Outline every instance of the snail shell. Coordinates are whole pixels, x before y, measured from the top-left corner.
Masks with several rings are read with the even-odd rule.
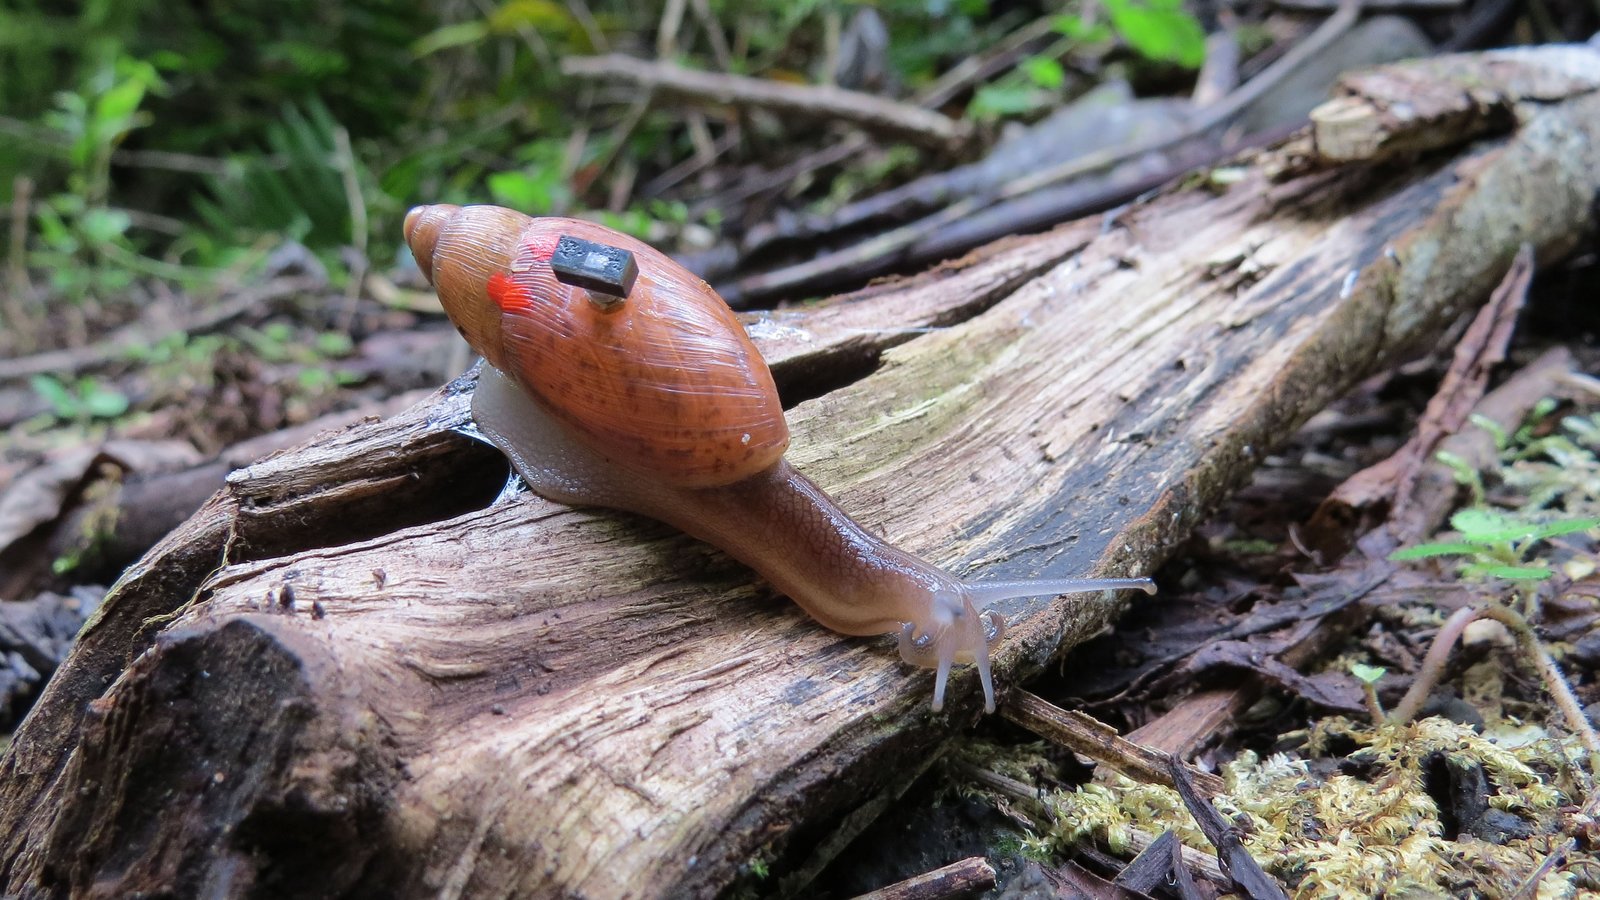
[[[789,433],[770,370],[732,312],[707,284],[647,244],[594,223],[557,217],[532,218],[500,207],[435,205],[413,209],[405,219],[405,238],[426,277],[435,285],[446,311],[468,342],[493,366],[511,376],[554,417],[610,462],[649,473],[681,488],[729,484],[767,469],[783,457]],[[586,290],[559,282],[549,263],[562,234],[619,247],[634,253],[641,273],[625,302],[607,307],[592,302]]]

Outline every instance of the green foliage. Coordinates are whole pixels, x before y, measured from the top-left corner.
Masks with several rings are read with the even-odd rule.
[[[71,166],[69,186],[91,202],[104,202],[109,185],[111,151],[134,129],[151,123],[150,113],[140,110],[147,93],[161,89],[164,84],[154,66],[147,62],[122,55],[98,64],[76,91],[60,91],[54,97],[54,108],[44,114],[43,123],[67,141],[66,158]]]
[[[103,384],[91,376],[86,376],[69,385],[52,376],[41,374],[30,379],[30,385],[36,394],[50,404],[52,415],[59,420],[82,423],[95,419],[110,419],[123,415],[129,408],[129,399],[118,390]]]
[[[141,257],[128,236],[133,220],[127,212],[109,207],[112,153],[133,131],[151,123],[150,115],[141,108],[148,96],[165,88],[153,64],[119,55],[103,61],[89,70],[78,90],[56,92],[52,107],[40,117],[49,141],[60,147],[60,160],[66,164],[64,191],[47,196],[35,208],[35,226],[40,240],[28,262],[51,273],[52,287],[71,300],[122,290],[138,272],[165,272],[159,264]]]
[[[530,142],[519,149],[517,155],[522,168],[490,173],[485,180],[496,203],[536,215],[558,214],[566,212],[572,201],[571,190],[564,177],[565,140],[542,139]]]
[[[1490,435],[1501,455],[1493,476],[1526,499],[1513,511],[1487,506],[1484,474],[1460,458],[1443,452],[1437,458],[1450,468],[1457,482],[1470,486],[1473,502],[1449,520],[1460,539],[1428,543],[1395,551],[1389,558],[1398,561],[1438,557],[1462,557],[1461,575],[1519,581],[1541,581],[1551,576],[1551,569],[1530,560],[1538,543],[1556,537],[1600,528],[1600,515],[1593,515],[1600,503],[1600,414],[1586,418],[1571,415],[1561,421],[1561,430],[1538,438],[1535,425],[1554,411],[1554,403],[1540,403],[1531,421],[1510,434],[1493,421],[1474,416],[1472,421]],[[1568,514],[1554,516],[1549,508],[1560,502]]]
[[[1451,526],[1461,534],[1460,541],[1424,544],[1395,551],[1389,558],[1398,561],[1444,556],[1462,556],[1468,558],[1460,570],[1462,575],[1472,577],[1490,577],[1511,580],[1543,580],[1553,574],[1548,567],[1524,564],[1534,545],[1544,539],[1600,527],[1600,517],[1560,520],[1542,523],[1520,516],[1474,507],[1458,511],[1451,519]]]
[[[278,239],[298,239],[323,259],[338,282],[344,247],[357,247],[381,267],[401,251],[397,225],[414,202],[498,202],[533,213],[572,213],[602,198],[618,158],[639,164],[640,177],[666,169],[698,148],[676,114],[648,112],[626,133],[599,128],[584,141],[568,140],[577,109],[595,104],[603,117],[617,110],[615,94],[576,89],[558,73],[562,57],[595,52],[599,32],[618,49],[654,35],[665,3],[576,5],[559,0],[494,0],[478,5],[401,4],[388,0],[236,0],[225,5],[160,4],[150,0],[87,0],[69,9],[43,0],[13,0],[0,14],[0,101],[6,104],[0,143],[0,194],[24,173],[37,184],[27,262],[56,293],[78,300],[119,298],[142,276],[202,285],[224,269],[237,278]],[[763,77],[817,79],[828,29],[846,21],[853,7],[828,0],[708,0],[727,45],[719,50],[695,17],[681,29],[676,51],[689,65],[713,64]],[[890,36],[887,59],[893,81],[911,90],[1028,21],[1029,11],[982,0],[876,0]],[[1070,94],[1072,75],[1061,61],[1073,45],[1110,35],[1105,26],[1064,37],[976,96],[969,114],[989,118],[1037,113]],[[604,216],[626,230],[660,239],[664,231],[717,224],[717,212],[643,201]],[[1151,35],[1181,26],[1180,12],[1158,5],[1128,8],[1119,25],[1131,45],[1177,54]],[[834,179],[845,187],[896,175],[907,155],[891,148],[890,165]],[[824,203],[855,195],[841,190]]]
[[[1053,20],[1054,30],[1082,44],[1097,44],[1111,39],[1115,35],[1109,26],[1100,23],[1090,24],[1081,17],[1073,14],[1062,14]]]
[[[326,360],[349,355],[354,349],[351,339],[341,332],[321,332],[308,345],[292,325],[281,321],[267,324],[258,329],[246,327],[237,330],[238,337],[249,349],[253,356],[269,363],[298,363],[311,368],[327,370]]]
[[[1359,663],[1352,663],[1349,668],[1352,675],[1362,682],[1369,685],[1375,685],[1387,672],[1386,668]]]
[[[1076,43],[1076,38],[1057,43],[1043,52],[1024,59],[1013,72],[978,88],[966,111],[968,117],[980,121],[1034,114],[1053,108],[1062,102],[1068,82],[1067,74],[1058,57]]]
[[[269,232],[289,236],[314,248],[325,248],[351,242],[351,210],[336,154],[336,131],[340,126],[321,102],[313,100],[303,108],[286,106],[278,119],[265,126],[263,147],[258,151],[231,159],[227,174],[207,179],[206,189],[192,200],[196,212],[211,232],[229,242],[242,243],[258,232]]]
[[[1042,56],[1035,56],[1025,60],[1021,66],[1022,70],[1033,83],[1039,87],[1050,90],[1058,89],[1064,85],[1066,77],[1064,68],[1057,60]]]
[[[1056,17],[1054,27],[1057,32],[1085,45],[1098,44],[1116,37],[1141,56],[1154,62],[1175,64],[1187,68],[1197,68],[1205,59],[1205,33],[1198,20],[1184,9],[1182,0],[1106,0],[1104,7],[1110,25],[1098,22],[1091,24],[1078,15],[1066,14]]]
[[[968,117],[978,120],[990,120],[1009,117],[1020,116],[1047,108],[1051,103],[1051,94],[1031,84],[1006,79],[980,87],[966,111]]]
[[[1114,30],[1134,50],[1152,61],[1172,63],[1188,68],[1197,68],[1205,59],[1205,34],[1198,21],[1183,8],[1182,0],[1103,0]]]

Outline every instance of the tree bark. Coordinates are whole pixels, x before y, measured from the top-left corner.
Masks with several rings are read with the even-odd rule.
[[[765,892],[795,888],[864,816],[848,815],[876,796],[902,790],[982,708],[970,668],[956,675],[945,714],[930,713],[931,674],[902,666],[887,639],[846,638],[823,630],[719,552],[645,519],[526,498],[490,503],[507,470],[496,454],[459,435],[473,381],[464,377],[407,413],[333,434],[233,473],[225,490],[123,576],[0,762],[1,879],[8,894],[303,896],[711,896],[742,879]],[[1600,182],[1600,103],[1593,52],[1581,51],[1590,79],[1539,105],[1516,105],[1515,131],[1392,166],[1307,167],[1305,141],[1258,155],[1121,212],[990,246],[966,259],[806,311],[770,314],[750,326],[791,401],[792,461],[864,523],[923,557],[976,579],[1149,572],[1283,437],[1361,378],[1406,358],[1487,297],[1523,241],[1553,259],[1583,239]],[[1097,597],[1005,603],[1011,628],[995,663],[1004,690],[1111,623],[1119,601]],[[1554,54],[1516,56],[1518,67],[1573,67]]]

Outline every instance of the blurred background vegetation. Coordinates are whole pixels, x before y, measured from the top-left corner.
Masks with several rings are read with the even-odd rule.
[[[42,0],[14,0],[0,15],[0,188],[13,239],[6,247],[13,294],[26,293],[18,275],[45,278],[53,301],[106,304],[143,276],[189,288],[245,277],[281,239],[300,242],[341,278],[358,255],[377,267],[395,262],[400,217],[417,202],[499,202],[535,214],[597,210],[613,226],[656,235],[691,224],[686,203],[666,190],[618,190],[614,172],[625,167],[638,187],[689,155],[725,122],[687,123],[671,110],[644,110],[631,128],[589,131],[633,102],[624,90],[569,84],[557,71],[560,58],[616,50],[782,80],[816,82],[832,78],[830,48],[854,6],[829,0],[700,0],[693,2],[586,3],[557,0],[450,0],[417,4],[387,0],[240,0],[226,4],[140,0],[86,0],[74,13]],[[964,55],[1049,9],[1049,5],[980,0],[882,0],[874,5],[889,30],[886,79],[901,91],[926,83]],[[1025,116],[1058,102],[1068,83],[1060,59],[1068,44],[1107,40],[1112,34],[1062,11],[1061,42],[965,100],[965,114],[980,119]],[[1201,27],[1175,3],[1118,1],[1106,5],[1110,22],[1142,54],[1193,68],[1204,54]],[[732,155],[732,164],[783,154],[781,128],[762,136],[759,122]],[[693,17],[699,11],[713,19],[662,38],[663,14]],[[699,224],[718,225],[715,210],[698,210]],[[27,312],[13,295],[8,312]]]
[[[839,137],[841,130],[813,129],[803,138],[775,116],[729,109],[689,110],[646,102],[640,89],[564,78],[561,59],[610,52],[792,83],[836,83],[895,98],[910,97],[964,59],[1027,27],[1033,39],[1015,64],[956,93],[940,107],[993,135],[1006,120],[1035,119],[1093,86],[1109,66],[1180,84],[1204,57],[1204,30],[1177,0],[1098,0],[1094,3],[996,0],[648,0],[624,3],[583,0],[271,0],[85,0],[80,4],[11,0],[0,12],[0,248],[0,359],[95,346],[132,327],[163,338],[116,350],[116,359],[29,373],[26,402],[0,389],[0,426],[36,434],[57,425],[107,420],[189,398],[214,405],[224,397],[217,380],[260,381],[259,365],[289,365],[290,397],[202,446],[299,421],[329,407],[314,398],[359,379],[300,349],[348,350],[353,339],[407,321],[359,314],[385,286],[419,287],[399,236],[404,211],[419,202],[495,202],[535,214],[584,215],[677,249],[705,249],[724,230],[773,211],[706,199],[747,173],[768,172]],[[786,206],[826,209],[954,161],[891,142],[805,175],[775,192]],[[271,315],[230,316],[228,328],[191,329],[224,299],[287,271],[314,271],[334,297],[275,298]],[[850,60],[853,18],[871,11],[877,47]],[[137,385],[125,380],[136,369],[154,374]]]

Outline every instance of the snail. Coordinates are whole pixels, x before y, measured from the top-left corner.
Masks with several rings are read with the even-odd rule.
[[[405,216],[405,240],[452,321],[483,360],[471,413],[480,432],[504,452],[531,490],[555,502],[622,509],[662,521],[720,548],[759,573],[821,625],[847,635],[899,634],[898,651],[907,663],[936,670],[932,709],[942,709],[950,668],[956,662],[976,664],[989,713],[996,707],[988,653],[1004,632],[1004,617],[979,609],[1001,599],[1125,588],[1155,591],[1151,580],[1115,578],[969,583],[887,543],[858,524],[783,457],[790,437],[770,370],[735,315],[709,285],[646,243],[596,224],[568,218],[534,218],[500,207],[435,205],[414,208]]]

